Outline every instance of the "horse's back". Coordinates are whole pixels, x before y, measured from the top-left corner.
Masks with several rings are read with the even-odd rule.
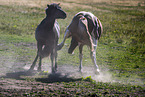
[[[72,36],[76,37],[76,40],[80,41],[83,40],[85,44],[86,42],[87,44],[87,41],[91,36],[93,40],[94,39],[99,40],[100,37],[102,32],[103,32],[102,28],[103,29],[100,21],[95,15],[90,12],[80,11],[82,12],[77,13],[74,17],[71,23],[68,28],[69,28],[69,29],[72,34]]]
[[[89,45],[90,37],[91,37],[89,32],[89,28],[88,27],[89,23],[86,17],[85,18],[85,14],[81,13],[79,13],[75,15],[71,23],[68,27],[69,30],[76,41],[80,42],[80,43],[85,45]]]
[[[47,24],[43,23],[45,22],[43,20],[37,27],[35,33],[35,37],[38,42],[43,42],[41,43],[45,45],[47,43],[48,46],[50,43],[50,45],[54,44],[55,41],[58,42],[58,39],[60,35],[59,33],[60,31],[59,25],[57,21],[55,21],[53,28],[49,28]],[[46,42],[50,42],[48,43]]]

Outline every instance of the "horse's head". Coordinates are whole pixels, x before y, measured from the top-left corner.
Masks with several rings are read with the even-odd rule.
[[[53,3],[49,5],[48,4],[46,10],[46,14],[47,16],[51,16],[55,18],[55,19],[59,19],[60,18],[65,19],[66,18],[66,14],[61,8],[59,5],[60,4]]]

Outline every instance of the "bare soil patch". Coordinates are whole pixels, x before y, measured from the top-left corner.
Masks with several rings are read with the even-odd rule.
[[[91,67],[85,66],[83,67],[84,69],[83,73],[79,73],[78,71],[78,67],[76,66],[63,65],[58,67],[58,72],[54,74],[50,73],[52,71],[44,71],[50,69],[49,66],[43,66],[43,72],[37,72],[36,70],[32,71],[25,70],[20,70],[13,72],[7,73],[4,75],[0,77],[0,96],[19,96],[23,97],[28,96],[42,96],[44,97],[51,96],[94,96],[98,97],[96,96],[108,95],[129,96],[144,96],[144,93],[145,91],[137,87],[135,88],[134,93],[130,93],[133,92],[129,90],[125,92],[120,91],[116,89],[116,86],[110,86],[113,88],[108,88],[106,91],[106,86],[108,84],[103,82],[109,82],[111,79],[110,75],[98,75],[98,76],[93,73],[93,68]],[[83,77],[86,77],[90,75],[94,80],[94,77],[97,82],[98,80],[98,83],[94,83],[89,79],[83,80],[82,76]],[[103,83],[105,84],[107,84],[103,86]],[[27,65],[25,68],[28,67]],[[126,85],[123,86],[126,87]]]

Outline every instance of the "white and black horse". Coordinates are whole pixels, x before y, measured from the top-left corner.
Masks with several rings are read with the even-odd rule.
[[[39,56],[39,62],[38,71],[41,71],[41,62],[42,58],[46,57],[50,55],[52,64],[52,73],[54,73],[56,71],[57,67],[57,47],[59,36],[60,29],[57,21],[55,20],[58,19],[64,19],[66,18],[66,14],[61,8],[58,4],[52,3],[54,4],[47,5],[47,7],[45,11],[46,11],[46,16],[42,21],[37,27],[35,33],[35,37],[37,41],[37,49],[38,49],[36,57],[31,66],[29,70],[33,70],[36,64],[36,62]]]
[[[101,34],[103,31],[102,25],[100,21],[96,16],[89,12],[82,11],[82,12],[77,13],[72,20],[72,21],[68,27],[67,28],[65,32],[64,38],[62,42],[58,45],[58,50],[59,50],[63,47],[65,40],[71,36],[72,36],[71,44],[68,50],[68,53],[73,53],[74,49],[78,46],[79,46],[79,51],[80,55],[79,53],[80,63],[79,69],[81,72],[82,66],[82,60],[83,56],[82,51],[84,45],[86,45],[90,47],[90,54],[92,61],[93,62],[96,69],[97,70],[95,70],[98,74],[99,72],[100,71],[98,66],[96,62],[96,52],[97,42],[99,39],[101,35]]]

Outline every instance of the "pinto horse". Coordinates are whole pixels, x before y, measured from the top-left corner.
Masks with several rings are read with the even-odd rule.
[[[38,71],[41,71],[41,62],[42,58],[46,57],[50,55],[51,59],[51,65],[52,63],[51,70],[52,68],[52,73],[56,73],[55,72],[57,68],[57,61],[56,63],[57,57],[57,47],[59,36],[60,29],[59,26],[58,21],[57,23],[56,19],[64,19],[66,18],[66,14],[61,8],[58,4],[52,3],[54,4],[47,5],[47,7],[45,11],[46,12],[46,16],[42,21],[37,27],[35,33],[35,38],[37,41],[37,49],[38,49],[36,57],[31,66],[29,70],[33,70],[36,64],[36,62],[39,56],[39,62]]]
[[[83,70],[82,69],[82,60],[83,56],[82,51],[84,45],[85,45],[89,46],[90,50],[90,54],[92,61],[93,62],[96,69],[96,73],[100,73],[98,72],[100,71],[98,66],[96,62],[96,52],[97,42],[99,39],[101,35],[101,34],[103,31],[102,25],[100,21],[96,16],[89,12],[82,11],[78,13],[77,13],[72,20],[72,21],[68,27],[67,27],[65,32],[63,41],[58,45],[58,50],[59,50],[63,47],[65,40],[71,36],[72,38],[70,46],[68,50],[68,53],[72,54],[74,50],[78,45],[79,47],[79,56],[80,62],[79,71]]]

